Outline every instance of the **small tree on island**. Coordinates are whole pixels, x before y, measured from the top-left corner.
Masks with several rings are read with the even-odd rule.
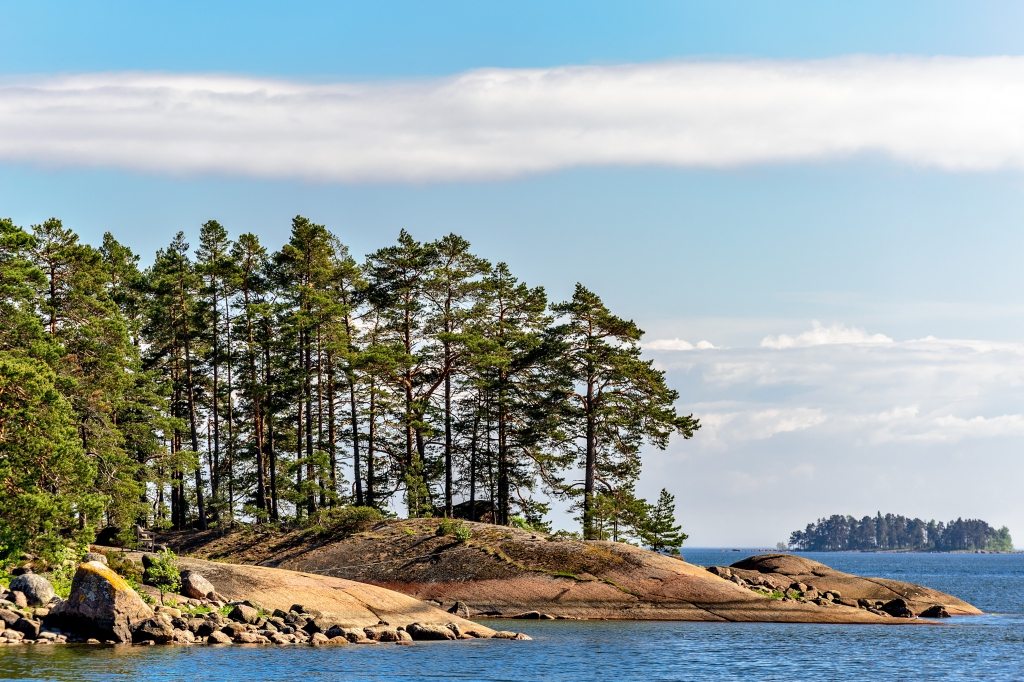
[[[674,554],[678,554],[681,546],[688,536],[675,521],[675,500],[673,495],[663,488],[660,493],[657,503],[650,507],[647,521],[641,532],[643,538],[652,550],[660,552],[667,550]]]

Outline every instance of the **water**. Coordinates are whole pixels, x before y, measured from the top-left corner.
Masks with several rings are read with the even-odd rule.
[[[955,619],[942,626],[907,627],[792,624],[531,621],[487,622],[498,627],[528,632],[534,642],[476,641],[453,643],[419,643],[410,647],[382,645],[319,649],[304,648],[120,647],[48,646],[0,648],[0,678],[74,680],[382,680],[542,680],[549,682],[588,680],[704,680],[708,679],[823,680],[878,678],[1012,680],[1024,678],[1024,555],[980,555],[831,553],[806,555],[848,572],[912,581],[955,594],[979,606],[991,615]],[[687,549],[686,559],[703,565],[731,563],[753,552]]]

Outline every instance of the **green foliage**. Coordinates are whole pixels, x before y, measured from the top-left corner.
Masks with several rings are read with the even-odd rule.
[[[667,386],[663,371],[654,367],[653,361],[642,359],[640,341],[643,333],[636,324],[613,314],[598,296],[581,284],[577,284],[572,299],[552,307],[561,322],[550,331],[561,347],[558,366],[573,390],[572,400],[562,402],[562,448],[571,453],[584,473],[583,489],[575,491],[580,509],[584,535],[588,539],[598,539],[603,532],[598,526],[596,514],[608,512],[597,509],[599,495],[617,495],[622,491],[631,491],[640,473],[642,445],[646,442],[659,449],[666,449],[671,435],[678,434],[689,439],[700,428],[699,421],[691,415],[678,415],[675,406],[679,394]]]
[[[789,543],[794,549],[808,551],[885,550],[941,551],[1012,551],[1012,541],[1007,528],[995,529],[982,520],[958,518],[947,523],[905,517],[901,515],[887,514],[883,515],[879,512],[876,516],[866,516],[859,520],[851,516],[834,515],[810,524],[803,530],[792,532]]]
[[[57,595],[65,599],[69,596],[74,575],[81,560],[87,549],[83,546],[68,545],[63,547],[53,555],[48,563],[48,569],[44,575],[49,580]]]
[[[649,508],[641,528],[640,534],[645,543],[654,551],[668,551],[676,555],[688,535],[682,532],[681,526],[675,524],[675,497],[665,489],[662,489],[656,504]]]
[[[0,490],[4,491],[0,496],[0,561],[16,557],[27,550],[49,560],[59,559],[68,540],[84,544],[92,539],[92,527],[79,529],[79,517],[98,512],[102,499],[91,491],[91,482],[96,474],[95,465],[84,453],[76,431],[73,407],[61,393],[58,377],[45,363],[7,351],[0,351]]]
[[[435,533],[437,537],[449,536],[453,536],[458,542],[463,543],[472,538],[472,531],[469,526],[460,520],[456,519],[444,518],[440,522]]]
[[[566,540],[578,541],[583,539],[582,533],[560,529],[548,535],[548,541],[568,541]]]
[[[340,506],[342,507],[321,508],[312,516],[307,519],[306,524],[312,531],[322,536],[345,537],[362,530],[386,518],[384,514],[376,508],[363,506]]]
[[[547,532],[545,495],[577,497],[587,536],[636,537],[640,513],[612,497],[631,490],[640,470],[640,449],[645,442],[662,449],[673,432],[689,438],[700,424],[677,414],[663,374],[639,356],[640,329],[611,313],[596,295],[579,285],[571,301],[551,306],[544,288],[519,281],[507,264],[484,261],[456,234],[421,243],[406,231],[359,263],[325,226],[296,215],[287,243],[269,252],[252,233],[233,238],[216,220],[203,224],[197,250],[179,232],[143,272],[139,257],[108,233],[94,249],[54,217],[26,230],[0,218],[0,562],[26,552],[56,560],[65,544],[86,542],[100,523],[124,529],[125,546],[133,544],[136,525],[150,529],[229,528],[239,516],[261,523],[303,525],[316,534],[349,534],[375,521],[403,495],[410,516],[454,515],[454,499],[473,499],[473,519],[487,513],[494,522]],[[586,472],[583,491],[567,479],[580,465]],[[465,541],[469,527],[448,534]]]
[[[1008,527],[1004,526],[996,531],[994,531],[986,544],[985,548],[987,551],[1000,552],[1012,552],[1014,549],[1013,543]]]
[[[515,515],[509,518],[509,525],[513,527],[528,531],[533,531],[535,530],[525,518],[519,515]]]
[[[173,592],[180,588],[181,584],[180,573],[176,556],[169,548],[155,554],[152,563],[144,572],[144,582],[157,588],[161,595],[161,602],[163,602],[163,595],[168,592]]]

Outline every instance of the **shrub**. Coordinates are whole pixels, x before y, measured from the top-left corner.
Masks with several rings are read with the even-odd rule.
[[[85,547],[72,545],[55,551],[49,565],[49,570],[44,574],[53,587],[56,595],[66,599],[70,594],[72,581],[78,565],[85,552]]]
[[[144,582],[157,588],[160,592],[160,600],[163,604],[165,593],[174,591],[180,588],[181,580],[176,556],[170,549],[165,549],[154,556],[151,563],[144,572]]]
[[[364,506],[342,506],[344,507],[323,508],[310,518],[309,525],[314,532],[322,536],[346,537],[384,519],[384,514],[376,508]]]
[[[469,526],[459,520],[447,518],[443,518],[439,524],[435,534],[436,536],[441,537],[448,535],[452,535],[459,542],[467,542],[472,536],[472,532]]]

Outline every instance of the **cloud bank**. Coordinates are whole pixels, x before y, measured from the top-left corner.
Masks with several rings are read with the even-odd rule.
[[[1024,342],[940,338],[902,339],[840,323],[825,325],[816,323],[806,330],[760,337],[763,341],[682,353],[666,344],[659,350],[645,343],[645,351],[668,375],[669,383],[681,393],[680,408],[700,418],[702,427],[691,441],[673,441],[667,453],[649,453],[639,491],[651,497],[664,485],[677,493],[694,543],[772,543],[817,517],[834,513],[872,514],[879,510],[945,519],[974,516],[1011,528],[1019,546],[1024,529],[1024,508],[1014,503],[1024,468],[1019,446],[1024,435]]]
[[[124,73],[5,79],[0,82],[0,160],[70,166],[100,166],[169,173],[207,172],[329,181],[443,181],[508,177],[580,166],[643,165],[714,167],[841,158],[859,154],[880,154],[903,162],[960,171],[1024,168],[1024,57],[958,58],[863,57],[808,61],[716,61],[517,70],[477,70],[446,78],[410,81],[315,83],[222,76]]]

